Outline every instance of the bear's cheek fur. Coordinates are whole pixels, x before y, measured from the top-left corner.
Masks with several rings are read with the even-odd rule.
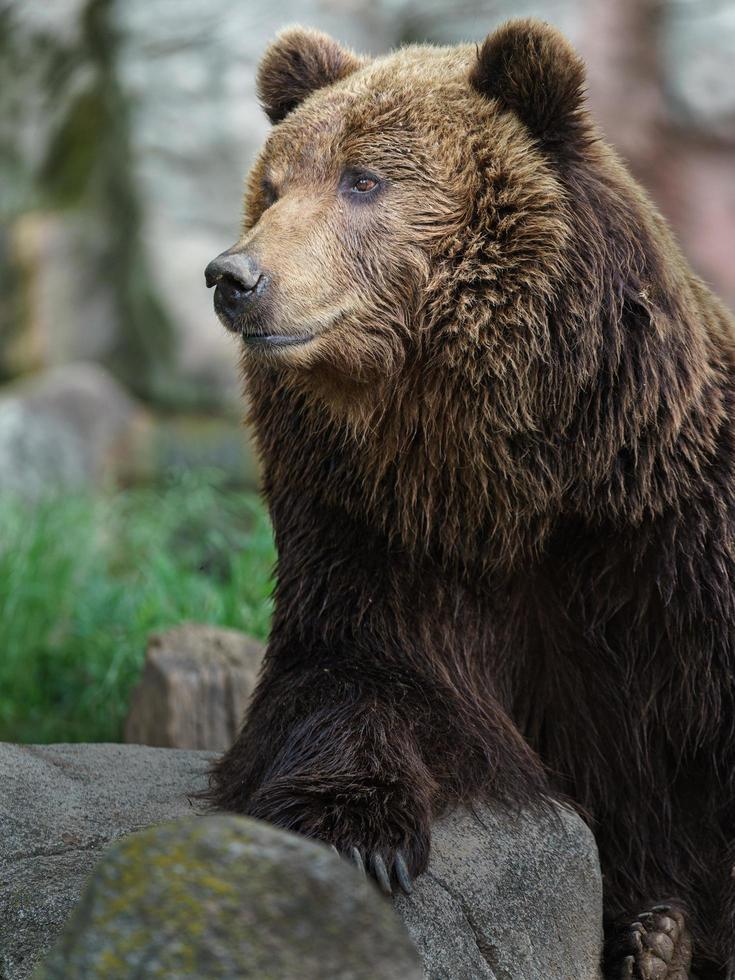
[[[300,370],[319,366],[323,374],[330,366],[341,375],[340,392],[346,376],[359,380],[393,372],[397,354],[408,345],[418,298],[428,278],[429,263],[419,230],[413,226],[409,191],[388,186],[373,202],[350,202],[329,187],[313,186],[305,179],[260,213],[258,220],[247,229],[240,244],[252,254],[268,280],[263,329],[275,332],[308,334],[314,339],[305,345],[276,352],[279,362]],[[250,205],[251,213],[257,213],[255,204]]]

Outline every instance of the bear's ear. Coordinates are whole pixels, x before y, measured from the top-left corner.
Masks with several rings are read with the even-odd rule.
[[[590,124],[585,108],[585,71],[584,64],[564,37],[552,27],[536,19],[509,21],[487,37],[479,51],[470,76],[471,85],[485,97],[494,98],[517,115],[541,144],[551,150],[562,153],[584,141],[589,134]]]
[[[328,36],[317,31],[296,26],[282,31],[266,51],[261,61],[257,75],[258,96],[269,119],[274,123],[278,123],[311,93],[346,77],[364,64],[363,60]]]

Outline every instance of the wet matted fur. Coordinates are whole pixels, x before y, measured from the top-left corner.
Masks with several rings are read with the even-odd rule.
[[[243,368],[278,551],[274,621],[262,676],[241,734],[213,770],[209,798],[218,807],[243,812],[383,861],[398,878],[397,853],[416,875],[426,866],[432,817],[451,804],[485,797],[538,806],[552,793],[574,800],[591,822],[601,852],[610,943],[606,975],[659,976],[631,955],[626,930],[640,912],[667,899],[674,910],[650,913],[676,936],[684,909],[699,978],[735,977],[733,850],[735,806],[735,509],[733,503],[734,321],[686,264],[665,223],[597,130],[583,103],[584,66],[556,30],[524,20],[500,28],[480,47],[409,47],[379,60],[364,59],[311,30],[289,29],[266,52],[259,74],[260,98],[275,125],[249,180],[243,235],[232,251],[253,255],[268,278],[259,314],[271,335],[299,332],[306,342],[272,349],[243,342]],[[685,977],[689,950],[682,946],[667,976]],[[367,172],[378,180],[368,194],[358,193],[354,175]]]

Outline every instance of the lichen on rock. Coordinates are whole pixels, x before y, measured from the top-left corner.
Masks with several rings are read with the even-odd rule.
[[[62,978],[175,977],[342,978],[346,980],[410,980],[422,976],[418,957],[396,914],[369,883],[324,846],[289,835],[261,823],[237,817],[219,816],[168,823],[122,839],[114,844],[95,870],[58,946],[34,976],[39,980],[58,980]]]

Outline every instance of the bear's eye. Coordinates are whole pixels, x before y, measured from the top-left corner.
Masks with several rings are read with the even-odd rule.
[[[366,193],[372,190],[377,186],[378,182],[376,179],[368,176],[362,176],[355,181],[352,189],[361,193]]]
[[[379,177],[372,173],[360,170],[352,169],[348,169],[343,175],[340,185],[341,191],[354,198],[367,199],[372,197],[381,187],[383,183]]]

